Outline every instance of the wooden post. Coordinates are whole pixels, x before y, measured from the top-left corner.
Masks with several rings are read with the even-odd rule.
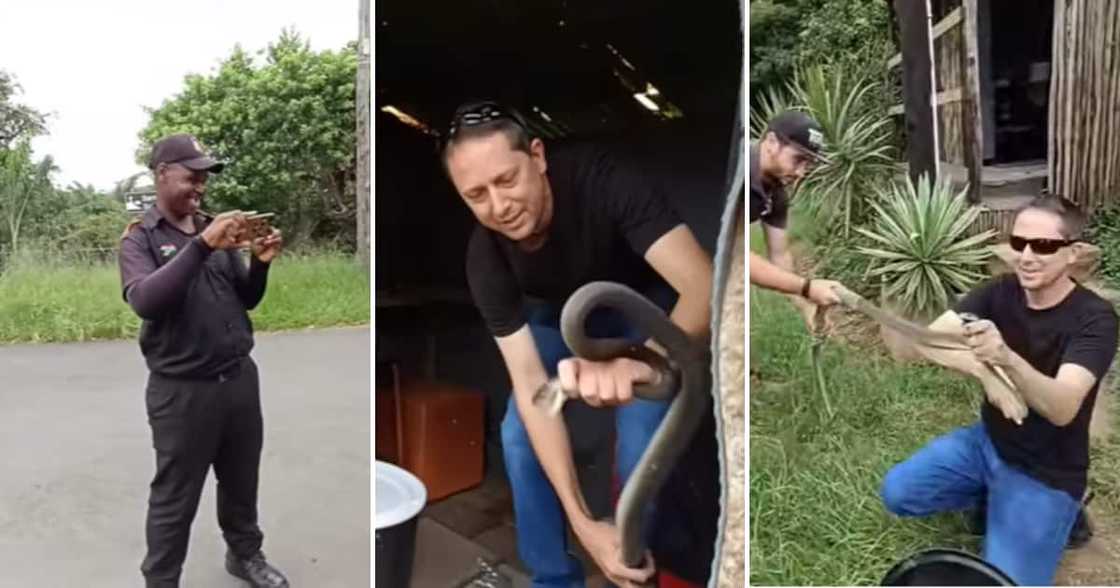
[[[370,119],[370,0],[359,0],[359,28],[358,61],[356,80],[356,92],[357,184],[356,188],[357,208],[357,240],[356,247],[358,260],[368,271],[370,267],[371,248],[370,241],[370,224],[371,220],[370,197],[371,190],[370,173],[371,156],[369,127]]]
[[[911,179],[916,180],[921,174],[936,175],[938,156],[935,135],[936,122],[933,107],[933,84],[928,7],[925,1],[893,0],[893,6],[898,18],[903,72],[903,99],[905,106],[905,121],[907,137],[907,154]]]
[[[981,100],[979,78],[977,0],[964,0],[962,4],[963,18],[961,34],[963,43],[962,60],[962,135],[964,142],[964,163],[968,170],[969,184],[968,199],[974,203],[980,203],[983,159],[983,140]]]

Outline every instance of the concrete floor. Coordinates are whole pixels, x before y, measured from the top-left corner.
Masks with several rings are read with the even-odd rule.
[[[531,584],[528,571],[518,557],[511,497],[507,481],[500,472],[492,472],[480,486],[429,504],[424,509],[417,527],[416,551],[411,582],[412,588],[458,588],[482,572],[478,559],[483,560],[511,583],[512,588],[529,588]],[[569,544],[582,562],[587,575],[587,588],[604,588],[607,584],[602,575],[574,537],[569,537]]]
[[[144,551],[144,514],[154,459],[144,405],[145,368],[136,341],[0,347],[0,453],[4,467],[0,479],[0,587],[49,586],[142,586],[139,567]],[[370,585],[370,433],[369,328],[353,328],[259,335],[254,355],[261,371],[265,440],[261,469],[260,512],[265,554],[298,586],[351,588]],[[224,545],[215,517],[214,482],[210,477],[196,518],[182,585],[215,588],[245,586],[223,570]]]

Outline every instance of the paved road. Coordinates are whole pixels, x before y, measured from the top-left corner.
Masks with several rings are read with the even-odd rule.
[[[144,553],[143,521],[154,462],[143,397],[146,374],[136,341],[0,347],[0,587],[57,586],[142,587],[139,565]],[[261,476],[260,509],[265,554],[287,573],[294,587],[347,588],[370,585],[370,537],[369,328],[312,331],[258,336],[254,357],[260,366],[265,429]],[[246,585],[226,574],[223,568],[224,546],[216,520],[213,476],[209,478],[196,519],[182,583],[183,587],[232,588]]]

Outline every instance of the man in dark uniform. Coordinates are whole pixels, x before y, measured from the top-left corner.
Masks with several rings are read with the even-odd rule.
[[[788,248],[787,229],[789,204],[785,190],[799,181],[807,174],[814,163],[822,160],[823,136],[819,125],[806,114],[796,111],[788,111],[773,117],[760,140],[750,146],[750,223],[761,222],[767,247],[767,258],[750,252],[750,283],[790,295],[794,303],[807,318],[812,318],[816,306],[829,306],[840,301],[832,289],[837,281],[803,278],[794,273],[792,256]]]
[[[600,146],[582,143],[549,144],[532,135],[520,115],[501,104],[486,102],[463,105],[455,113],[442,158],[454,187],[478,222],[466,251],[466,272],[473,299],[499,348],[514,387],[502,426],[502,445],[513,497],[520,556],[532,573],[534,587],[584,585],[584,571],[567,546],[566,522],[610,581],[625,587],[649,580],[655,569],[650,557],[637,569],[627,567],[621,559],[618,531],[612,524],[592,519],[577,482],[569,439],[564,423],[532,404],[531,395],[553,374],[558,375],[565,390],[576,391],[592,406],[616,406],[617,467],[622,482],[629,476],[665,414],[668,403],[633,398],[632,385],[655,377],[649,365],[628,359],[598,362],[572,358],[557,326],[560,307],[577,288],[594,280],[622,282],[671,312],[670,319],[686,333],[702,342],[709,334],[712,263],[678,213],[636,167]],[[589,336],[635,337],[618,315],[595,313],[588,322]],[[718,503],[718,488],[710,498]]]
[[[224,213],[209,221],[199,213],[209,173],[219,173],[224,165],[207,156],[197,141],[186,133],[165,137],[155,144],[148,164],[154,176],[158,202],[123,235],[119,260],[124,299],[143,320],[139,340],[150,373],[145,398],[156,456],[156,472],[151,484],[146,524],[147,554],[141,567],[148,587],[177,587],[187,549],[190,529],[208,471],[212,465],[218,482],[217,495],[218,519],[228,546],[226,570],[256,587],[288,587],[284,575],[267,563],[260,549],[264,537],[257,523],[258,474],[263,430],[257,367],[249,355],[253,345],[252,325],[247,313],[261,301],[265,291],[269,265],[282,248],[282,237],[275,229],[269,236],[246,242],[246,220],[240,212]],[[247,268],[237,251],[249,245],[253,256]]]

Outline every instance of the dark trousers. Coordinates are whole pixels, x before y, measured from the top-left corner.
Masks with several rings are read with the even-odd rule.
[[[217,512],[219,524],[231,552],[240,557],[248,557],[260,549],[263,537],[257,523],[258,474],[263,435],[257,366],[246,357],[237,366],[217,378],[185,380],[150,374],[145,396],[156,456],[156,473],[151,483],[146,524],[147,553],[141,568],[149,587],[177,586],[188,545],[190,530],[208,472],[212,464],[217,480]]]

